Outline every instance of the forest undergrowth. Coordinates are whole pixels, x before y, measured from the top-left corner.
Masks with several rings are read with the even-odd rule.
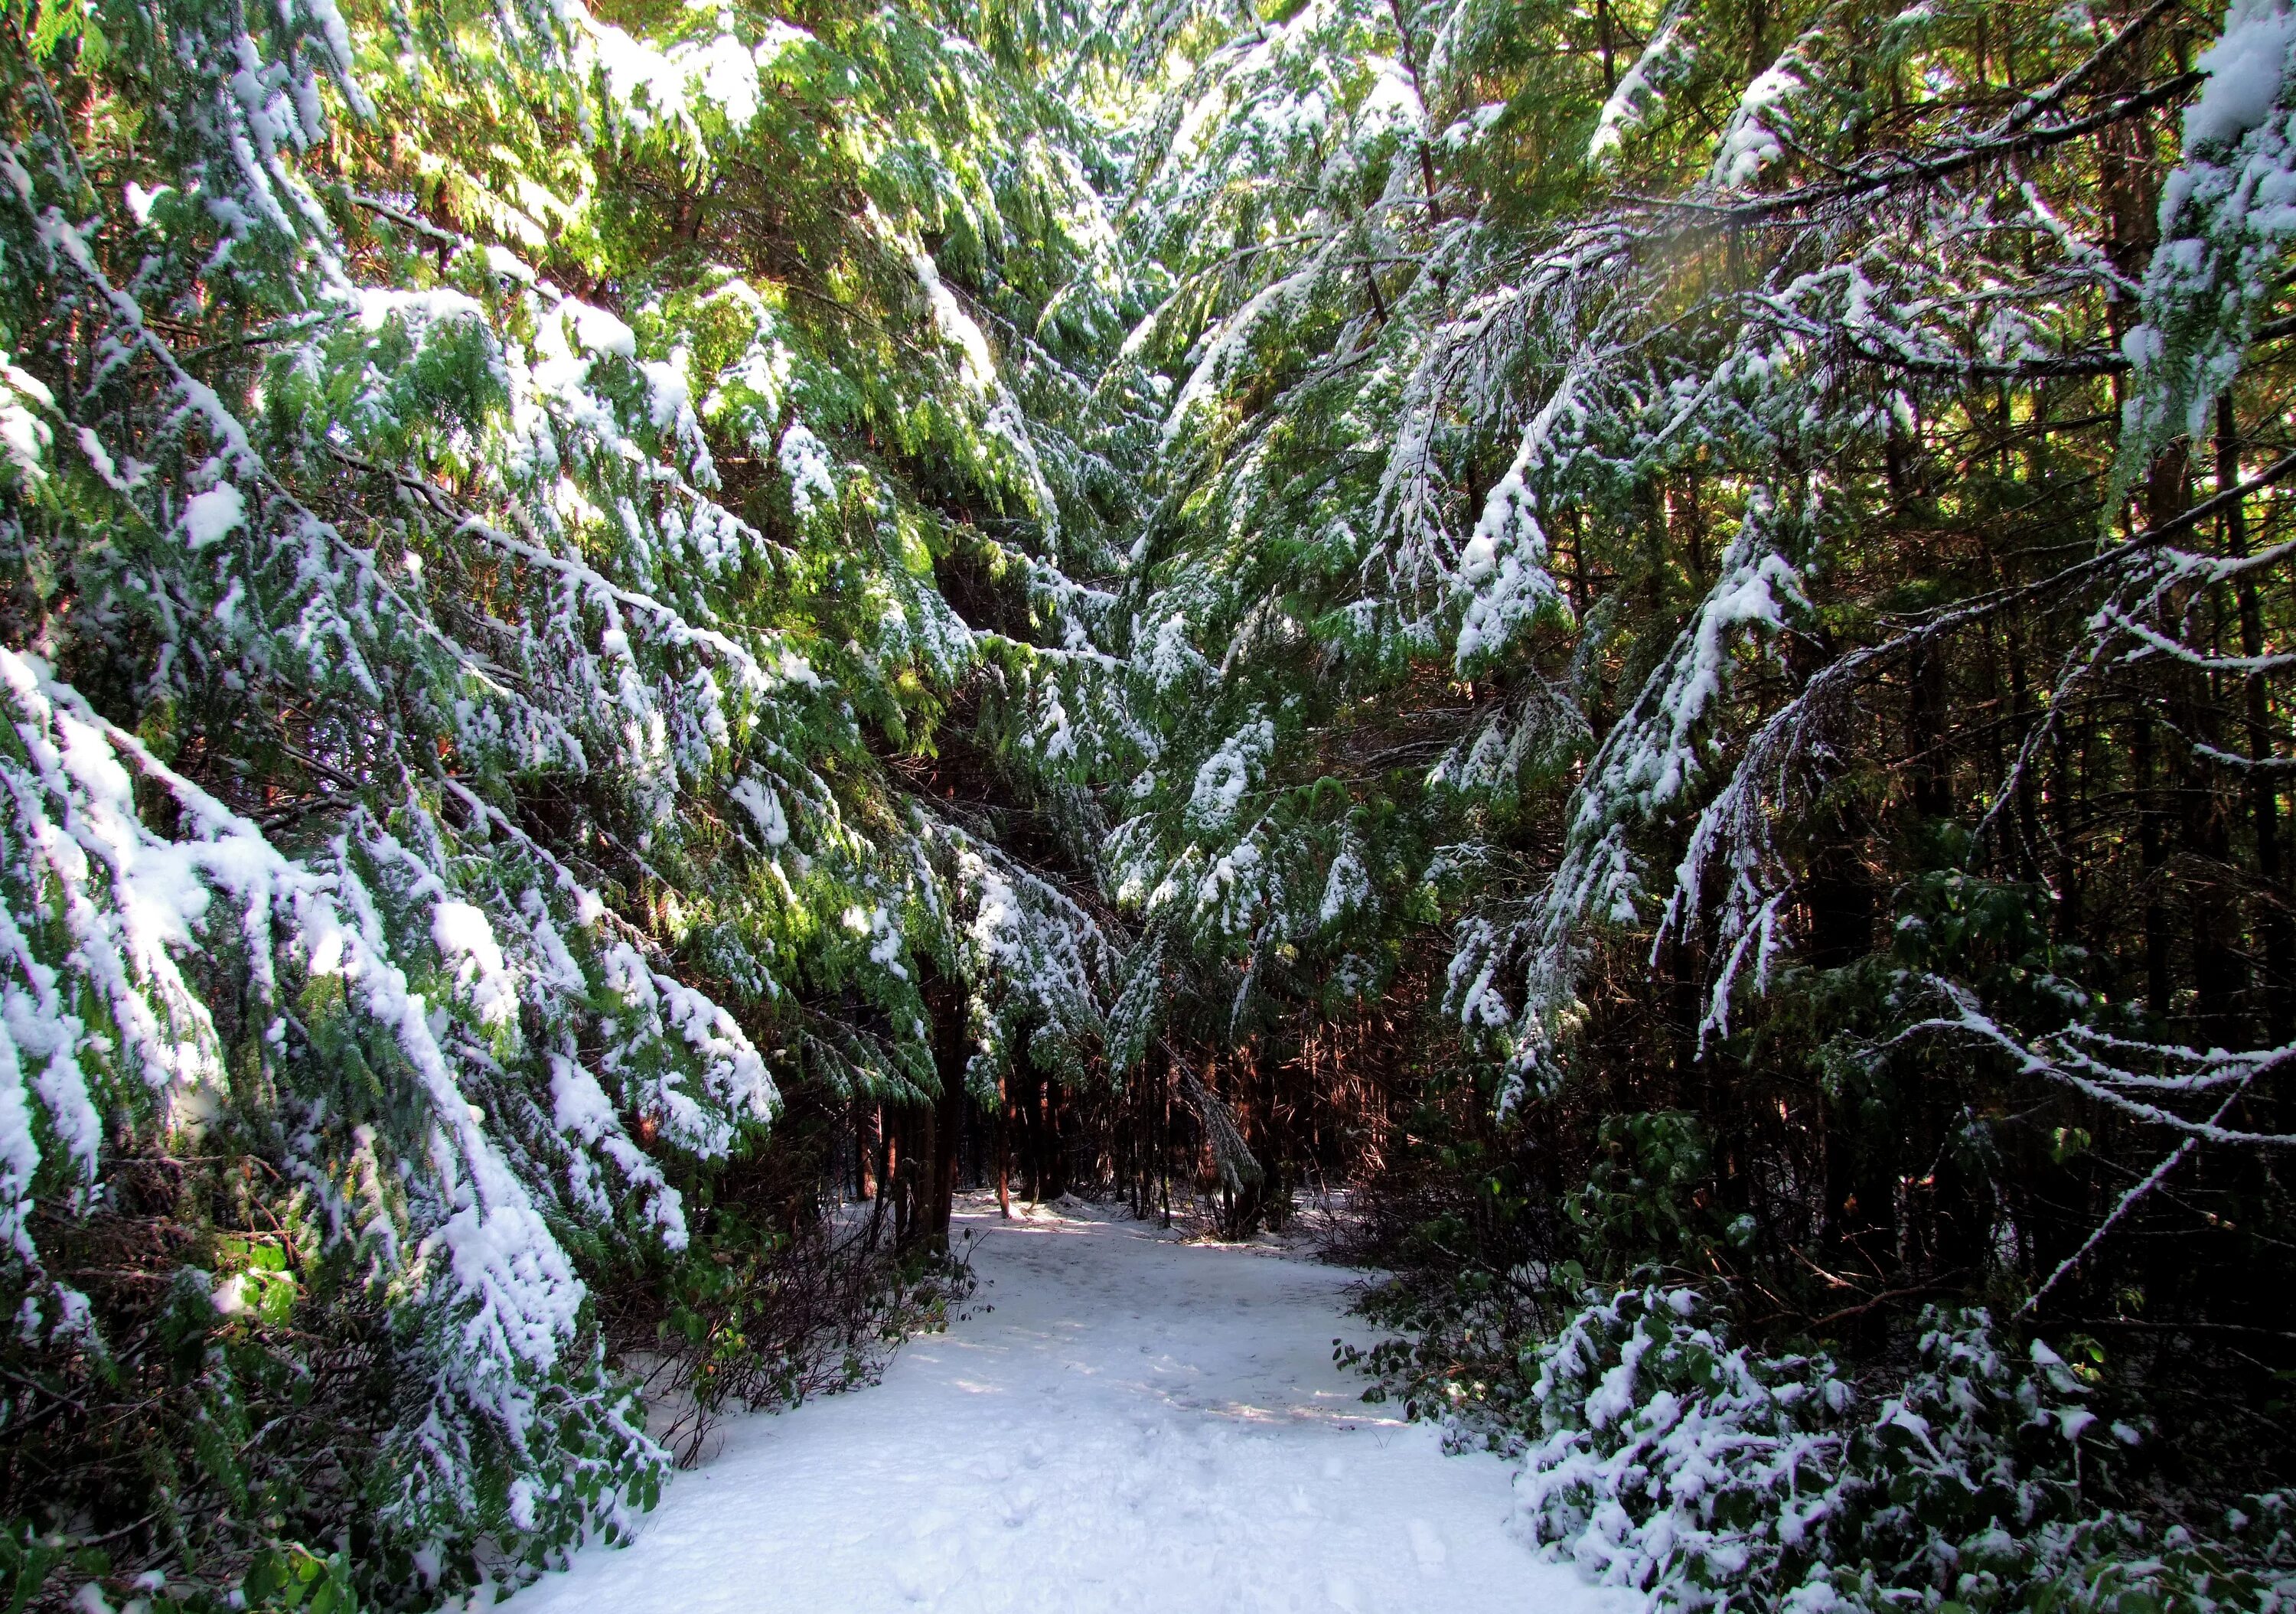
[[[954,1195],[1095,1193],[1242,1239],[1344,1189],[1356,1258],[1390,1266],[1374,1389],[1520,1462],[1522,1532],[1596,1576],[1690,1608],[2283,1608],[2296,1415],[2296,12],[2279,0],[944,0],[899,6],[605,0],[4,0],[0,48],[0,1585],[14,1607],[419,1609],[509,1586],[627,1531],[723,1415],[866,1382],[898,1340],[965,1304]]]

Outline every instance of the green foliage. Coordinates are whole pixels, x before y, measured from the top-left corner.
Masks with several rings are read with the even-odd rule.
[[[1710,1265],[1705,1258],[1718,1241],[1712,1202],[1712,1161],[1699,1118],[1682,1112],[1654,1111],[1604,1118],[1598,1131],[1598,1160],[1586,1185],[1564,1200],[1565,1212],[1581,1232],[1584,1270],[1604,1279],[1620,1281],[1633,1268],[1653,1261],[1682,1272],[1697,1272]]]
[[[688,6],[74,0],[11,8],[0,64],[0,1288],[7,1416],[85,1455],[63,1484],[15,1441],[0,1502],[20,1578],[121,1531],[197,1594],[414,1604],[626,1529],[664,1467],[622,1364],[669,1343],[701,1418],[864,1378],[880,1338],[943,1316],[963,1280],[821,1255],[808,1190],[727,1204],[737,1161],[820,1161],[772,1118],[1069,1092],[1027,1123],[1041,1177],[1084,1107],[1139,1184],[1191,1146],[1233,1229],[1282,1214],[1302,1159],[1375,1110],[1431,1190],[1373,1362],[1409,1401],[1508,1445],[1570,1376],[1523,1344],[1582,1330],[1588,1372],[1639,1341],[1673,1406],[1722,1405],[1767,1442],[1832,1441],[1863,1562],[1831,1595],[2171,1602],[2220,1572],[2087,1519],[1974,1321],[1906,1331],[1923,1303],[2081,1321],[2173,1408],[2203,1495],[2283,1482],[2279,1442],[2202,1413],[2248,1391],[2281,1433],[2290,1200],[2277,1163],[2296,980],[2285,864],[2289,503],[2261,489],[2189,517],[2211,449],[2220,484],[2285,476],[2288,258],[2292,73],[2276,11],[2158,8],[1336,0],[1272,7],[984,4]],[[1802,1333],[1955,1409],[1975,1490],[1878,1425],[1802,1420],[1821,1358],[1753,1352],[1652,1303],[1569,1325],[1588,1277],[1648,1297],[1653,1272],[1697,1282],[1755,1339]],[[1715,1493],[1717,1540],[1664,1572],[1719,1598],[1777,1491],[1759,1463]],[[1914,1534],[1983,1563],[1971,1589],[1914,1570]],[[2020,1509],[2063,1537],[2018,1557],[1984,1530]],[[1617,1460],[1610,1415],[1545,1432]]]
[[[1929,1310],[1919,1323],[1908,1367],[1860,1394],[1827,1354],[1761,1355],[1737,1345],[1696,1290],[1630,1285],[1587,1301],[1552,1337],[1518,1340],[1527,1395],[1455,1382],[1453,1401],[1409,1400],[1414,1415],[1445,1417],[1523,1455],[1518,1506],[1526,1533],[1571,1558],[1594,1579],[1652,1594],[1662,1608],[1783,1606],[1803,1611],[1955,1606],[1965,1610],[2273,1607],[2293,1592],[2281,1497],[2253,1498],[2208,1540],[2177,1526],[2164,1532],[2111,1507],[2114,1474],[2136,1432],[2091,1410],[2095,1395],[2039,1340],[2015,1353],[1983,1313]],[[1405,1383],[1423,1359],[1395,1340],[1357,1364]],[[1392,1306],[1374,1300],[1373,1315],[1393,1321]]]
[[[1051,793],[1067,755],[1039,720],[1097,664],[1081,651],[1107,602],[1060,569],[1111,566],[1111,530],[1129,511],[1086,359],[1121,324],[1128,287],[1095,186],[1105,136],[1052,83],[1072,53],[1027,8],[816,8],[803,29],[758,9],[328,4],[250,12],[203,0],[111,0],[15,14],[32,48],[0,51],[7,184],[0,187],[0,627],[5,1035],[0,1036],[0,1301],[11,1316],[7,1417],[51,1438],[6,1449],[0,1509],[46,1537],[120,1541],[190,1595],[407,1606],[545,1567],[652,1504],[666,1464],[596,1298],[658,1283],[711,1362],[757,1369],[762,1405],[820,1352],[768,1328],[811,1199],[741,1217],[688,1199],[726,1160],[775,1150],[768,1127],[786,1092],[915,1105],[961,1082],[991,1088],[1027,1029],[1076,1071],[1095,1057],[1111,945],[1084,905],[1007,851],[974,798]],[[852,1266],[837,1373],[939,1313],[922,1276]]]
[[[648,1397],[670,1413],[660,1437],[681,1465],[693,1465],[724,1418],[735,1413],[784,1410],[811,1398],[875,1383],[890,1352],[910,1336],[946,1330],[978,1284],[963,1252],[879,1251],[871,1242],[810,1229],[796,1234],[757,1225],[735,1206],[716,1216],[709,1245],[676,1259],[667,1273],[625,1285],[612,1331],[626,1359],[644,1364]]]

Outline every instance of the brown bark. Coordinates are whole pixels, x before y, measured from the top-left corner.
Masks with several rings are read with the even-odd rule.
[[[2134,744],[2140,855],[2143,872],[2144,954],[2147,1007],[2155,1017],[2165,1019],[2171,1011],[2173,993],[2170,966],[2168,911],[2163,892],[2165,856],[2157,798],[2157,773],[2152,722],[2148,718],[2139,718],[2135,728]]]
[[[2162,788],[2164,768],[2157,753],[2153,724],[2148,716],[2138,719],[2135,739],[2138,791],[2139,840],[2144,874],[2144,932],[2148,1006],[2155,1016],[2165,1018],[2172,1012],[2173,1002],[2164,824],[2167,814]],[[2144,510],[2148,525],[2157,527],[2182,513],[2188,504],[2189,455],[2181,441],[2159,456],[2149,471]]]
[[[2264,1003],[2268,1042],[2278,1046],[2296,1037],[2296,925],[2292,925],[2284,882],[2278,819],[2278,790],[2267,768],[2259,766],[2249,773],[2249,795],[2263,910],[2261,926],[2264,954]],[[2251,670],[2243,678],[2243,717],[2249,758],[2253,762],[2268,763],[2275,756],[2264,676]],[[2228,392],[2218,399],[2217,421],[2217,478],[2219,492],[2234,487],[2240,481],[2235,416]],[[2263,653],[2261,608],[2252,575],[2243,572],[2234,584],[2243,656],[2254,660]],[[2245,509],[2237,500],[2226,512],[2226,548],[2236,558],[2248,553]]]
[[[896,1110],[885,1133],[881,1200],[890,1200],[894,1207],[895,1225],[894,1234],[896,1246],[904,1245],[907,1242],[910,1217],[909,1199],[905,1190],[905,1168],[907,1165],[901,1143],[901,1135],[905,1127],[906,1111]]]
[[[1926,644],[1917,651],[1911,679],[1907,713],[1907,742],[1912,805],[1916,815],[1931,820],[1947,816],[1952,806],[1948,758],[1944,756],[1942,740],[1948,692],[1943,653]]]
[[[903,1248],[920,1248],[937,1254],[948,1251],[960,1146],[965,1120],[966,1010],[963,993],[951,983],[936,982],[924,994],[932,1020],[933,1050],[939,1092],[931,1101],[910,1108],[905,1115],[911,1139],[899,1196],[904,1213],[899,1241]]]
[[[882,1144],[883,1120],[882,1107],[866,1103],[857,1098],[855,1105],[855,1144],[857,1193],[860,1200],[873,1201],[880,1198],[875,1157]]]
[[[998,1098],[994,1146],[996,1151],[997,1191],[1000,1217],[1011,1219],[1011,1149],[1012,1110],[1007,1077],[1000,1076],[998,1082]]]

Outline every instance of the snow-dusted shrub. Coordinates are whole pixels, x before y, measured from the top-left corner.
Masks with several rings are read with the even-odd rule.
[[[1983,1311],[1931,1308],[1923,1316],[1911,1372],[1879,1397],[1859,1397],[1826,1355],[1763,1356],[1736,1345],[1696,1290],[1647,1284],[1590,1301],[1555,1338],[1534,1348],[1538,1427],[1517,1483],[1520,1526],[1533,1541],[1572,1560],[1592,1578],[1650,1593],[1662,1608],[1787,1607],[1801,1614],[1875,1614],[1910,1608],[2139,1610],[2281,1607],[2291,1593],[2284,1500],[2261,1497],[2226,1524],[2225,1544],[2177,1530],[2154,1536],[2141,1521],[2089,1501],[2115,1446],[2138,1438],[2086,1406],[2089,1390],[2045,1342],[2014,1351]]]
[[[2037,1338],[2022,1355],[2011,1351],[1983,1311],[1929,1309],[1923,1317],[1915,1371],[1854,1427],[1839,1485],[1838,1515],[1828,1532],[1827,1561],[1877,1566],[1890,1584],[1937,1587],[1968,1600],[2021,1582],[2040,1567],[2031,1547],[2046,1528],[2068,1524],[2081,1513],[2083,1471],[2109,1464],[2113,1438],[2085,1403],[2088,1392],[2057,1355]],[[2134,1444],[2136,1432],[2121,1424],[2119,1438]]]
[[[1702,1609],[1770,1595],[1804,1561],[1835,1507],[1851,1391],[1824,1356],[1765,1357],[1729,1344],[1719,1321],[1696,1321],[1709,1307],[1694,1290],[1631,1286],[1588,1306],[1536,1354],[1538,1431],[1518,1481],[1520,1522],[1531,1538],[1570,1556],[1595,1579],[1655,1592],[1668,1605]]]
[[[811,1398],[875,1383],[896,1347],[912,1335],[942,1331],[978,1282],[961,1248],[945,1255],[882,1247],[864,1230],[816,1224],[787,1232],[758,1225],[741,1213],[737,1200],[719,1213],[711,1252],[677,1259],[666,1273],[638,1273],[601,1296],[602,1320],[610,1351],[643,1372],[656,1437],[681,1467],[705,1457],[724,1419],[744,1412],[783,1410]]]
[[[2093,1511],[2076,1518],[2046,1520],[2021,1535],[1998,1530],[1962,1544],[1951,1574],[1927,1584],[1894,1579],[1871,1561],[1814,1569],[1780,1604],[1790,1614],[1884,1614],[1898,1610],[2033,1610],[2035,1614],[2216,1614],[2222,1610],[2275,1614],[2296,1606],[2296,1565],[2284,1531],[2272,1528],[2289,1511],[2284,1492],[2248,1497],[2207,1537],[2179,1525],[2155,1530],[2124,1512]]]
[[[2272,1614],[2296,1606],[2296,1565],[2253,1527],[2255,1514],[2235,1508],[2215,1539],[2204,1539],[2179,1526],[2155,1532],[2126,1513],[2107,1511],[2040,1525],[2021,1537],[2000,1531],[1965,1546],[1948,1593],[1937,1587],[1896,1584],[1870,1561],[1835,1569],[1817,1569],[1779,1605],[1790,1614],[1881,1614],[1899,1610],[2033,1610],[2035,1614],[2215,1614],[2221,1610]],[[2285,1512],[2284,1495],[2248,1498],[2256,1512]]]
[[[492,881],[447,888],[406,848],[441,835],[412,808],[390,826],[362,812],[299,859],[101,717],[37,659],[0,649],[0,887],[8,948],[0,967],[0,1144],[12,1166],[0,1284],[13,1315],[5,1408],[78,1456],[72,1484],[160,1465],[148,1493],[181,1537],[256,1503],[271,1518],[355,1504],[373,1581],[430,1585],[457,1562],[545,1562],[592,1533],[616,1534],[653,1495],[662,1454],[645,1436],[631,1389],[608,1372],[570,1247],[585,1212],[595,1240],[687,1240],[677,1195],[624,1133],[617,1110],[567,1057],[579,1039],[644,1054],[654,1075],[617,1082],[626,1104],[664,1127],[686,1116],[701,1154],[764,1118],[773,1093],[760,1058],[723,1012],[698,998],[665,1026],[659,999],[681,989],[529,884],[523,914]],[[584,1080],[600,1117],[582,1141],[562,1094]],[[208,1551],[251,1566],[241,1526]],[[174,835],[147,828],[138,791],[166,807]],[[180,1442],[190,1450],[180,1465],[151,1454]],[[12,1462],[12,1490],[42,1468]]]

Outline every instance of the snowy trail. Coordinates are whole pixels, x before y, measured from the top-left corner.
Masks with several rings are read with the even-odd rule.
[[[733,1424],[714,1462],[676,1479],[627,1550],[595,1548],[511,1600],[514,1614],[933,1610],[954,1614],[1095,1614],[1110,1611],[1391,1614],[1423,1609],[1632,1614],[1641,1600],[1587,1587],[1569,1569],[1538,1561],[1503,1528],[1511,1496],[1506,1467],[1490,1455],[1444,1457],[1431,1427],[1405,1424],[1359,1400],[1362,1381],[1333,1367],[1332,1339],[1361,1332],[1342,1313],[1349,1274],[1270,1250],[1180,1245],[1133,1224],[1053,1217],[1006,1224],[975,1201],[957,1219],[981,1235],[974,1260],[984,1282],[971,1315],[951,1331],[906,1345],[878,1387]]]

